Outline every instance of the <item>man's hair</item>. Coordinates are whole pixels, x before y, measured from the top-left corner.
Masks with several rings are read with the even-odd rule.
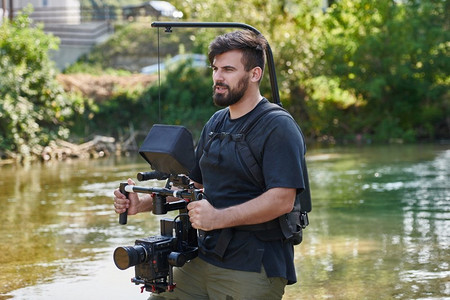
[[[233,50],[239,50],[243,52],[242,62],[246,71],[249,71],[255,67],[260,67],[264,72],[265,56],[265,52],[267,45],[267,41],[261,34],[257,34],[249,30],[245,30],[241,31],[236,31],[218,36],[215,40],[210,43],[208,57],[212,66],[215,56]]]

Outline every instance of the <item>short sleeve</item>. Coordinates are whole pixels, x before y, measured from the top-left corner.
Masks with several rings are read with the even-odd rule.
[[[305,150],[305,146],[302,134],[299,127],[290,116],[284,114],[280,114],[275,117],[271,118],[269,122],[261,122],[262,126],[258,126],[254,137],[257,141],[259,136],[265,136],[265,139],[260,142],[265,143],[258,148],[263,150],[259,153],[262,163],[262,167],[266,190],[277,187],[296,188],[299,192],[306,188],[302,163],[304,163]],[[248,143],[252,146],[252,140]]]

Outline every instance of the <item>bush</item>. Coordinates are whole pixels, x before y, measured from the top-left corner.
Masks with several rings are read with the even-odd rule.
[[[55,79],[55,69],[47,54],[49,50],[58,49],[58,40],[54,37],[45,34],[40,26],[32,26],[29,17],[25,14],[20,14],[11,22],[5,20],[0,27],[0,100],[0,147],[3,153],[10,151],[26,156],[32,152],[34,147],[47,144],[50,140],[58,138],[66,138],[70,135],[67,126],[74,113],[83,111],[84,105],[81,99],[65,94],[62,88]]]
[[[154,123],[182,125],[193,131],[194,137],[198,136],[203,126],[216,109],[212,102],[212,79],[209,71],[191,67],[190,62],[185,62],[163,74],[161,84],[157,81],[146,90],[136,90],[132,92],[124,90],[116,94],[106,101],[98,103],[98,112],[92,120],[91,128],[95,128],[105,134],[119,136],[127,132],[129,128],[147,132]]]
[[[316,69],[330,78],[339,78],[339,88],[351,91],[365,100],[364,109],[360,110],[360,120],[365,120],[356,131],[372,133],[377,140],[385,142],[394,139],[413,141],[419,138],[423,139],[448,138],[448,134],[438,130],[446,121],[450,109],[447,103],[449,79],[448,72],[450,60],[448,58],[449,39],[448,24],[445,11],[445,1],[396,1],[344,0],[336,2],[324,17],[323,39],[324,51]]]

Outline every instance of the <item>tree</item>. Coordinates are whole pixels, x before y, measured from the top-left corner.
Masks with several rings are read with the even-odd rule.
[[[323,35],[324,52],[317,65],[318,73],[314,76],[323,76],[338,83],[339,88],[349,91],[357,98],[365,100],[353,106],[353,112],[357,112],[361,116],[353,115],[352,121],[355,126],[352,130],[374,135],[377,139],[385,141],[391,138],[399,138],[405,140],[413,140],[417,138],[434,138],[449,130],[446,118],[449,114],[449,96],[448,91],[450,62],[448,58],[449,25],[445,10],[446,1],[396,1],[343,0],[336,3],[327,13],[324,20]]]
[[[322,0],[297,0],[293,1],[281,0],[263,1],[259,0],[239,1],[220,1],[206,0],[202,1],[190,0],[188,1],[177,1],[175,6],[180,8],[187,19],[194,18],[200,21],[240,22],[253,26],[263,34],[271,46],[274,57],[281,100],[283,104],[301,124],[305,133],[312,133],[310,118],[305,101],[304,81],[311,76],[311,72],[316,53],[320,52],[318,41],[319,23],[322,12]],[[192,36],[202,52],[206,52],[207,46],[216,35],[224,30],[201,29],[197,30],[197,34]],[[266,77],[263,81],[262,90],[265,96],[270,99],[271,95],[268,77],[268,72],[264,72]]]
[[[306,136],[312,139],[342,140],[362,135],[381,141],[393,139],[410,140],[441,137],[449,139],[450,129],[448,60],[449,34],[448,1],[386,0],[375,1],[363,0],[350,0],[330,1],[330,7],[324,11],[321,0],[273,0],[269,1],[253,0],[242,1],[184,0],[173,0],[173,4],[183,11],[185,18],[191,20],[247,23],[258,29],[269,40],[274,56],[280,94],[283,104],[300,124]],[[161,56],[180,51],[174,43],[195,47],[187,51],[206,53],[208,44],[216,35],[231,29],[198,29],[174,28],[172,34],[155,35],[165,29],[147,29],[139,31],[134,27],[125,26],[120,35],[105,47],[100,47],[90,56],[93,63],[113,56],[118,52],[125,53],[130,50],[130,56],[136,56],[134,48],[146,52],[157,49],[161,38]],[[169,81],[164,82],[161,90],[166,107],[171,108],[162,115],[167,122],[193,122],[200,115],[194,114],[187,119],[176,113],[178,106],[185,107],[189,100],[188,94],[202,80],[189,80],[177,85]],[[144,110],[139,105],[146,103],[154,109],[152,101],[157,90],[153,87],[136,107],[136,113],[140,114]],[[262,86],[263,94],[270,99],[269,83],[267,71]],[[120,108],[123,101],[112,99]],[[113,43],[126,46],[112,47]],[[185,79],[172,77],[171,81]],[[174,87],[184,87],[175,92]],[[178,105],[170,106],[171,101]]]
[[[66,94],[55,79],[55,70],[48,56],[48,51],[58,47],[58,42],[56,38],[45,34],[40,26],[32,26],[30,20],[26,14],[20,14],[11,22],[6,20],[0,27],[0,148],[3,154],[9,151],[26,156],[30,154],[37,145],[45,145],[54,138],[68,138],[69,132],[65,126],[74,112],[74,108],[80,112],[83,108],[83,101],[78,101],[73,97]]]
[[[194,18],[201,21],[233,21],[246,23],[255,27],[263,33],[271,45],[275,58],[280,92],[283,103],[302,125],[306,134],[313,138],[332,135],[336,137],[360,133],[372,136],[381,141],[397,138],[405,140],[424,138],[448,137],[450,131],[448,118],[449,112],[448,76],[449,62],[448,55],[449,41],[448,1],[436,0],[429,1],[359,0],[348,0],[334,1],[324,13],[321,8],[322,1],[284,0],[262,1],[257,0],[237,1],[177,1],[177,7],[181,7],[187,18]],[[205,51],[206,46],[216,33],[209,30],[198,30],[198,35],[192,36]],[[265,85],[265,95],[270,96]]]

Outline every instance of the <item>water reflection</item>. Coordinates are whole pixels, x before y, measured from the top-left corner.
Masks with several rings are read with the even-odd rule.
[[[309,158],[314,212],[310,215],[311,224],[305,232],[304,242],[296,248],[296,263],[300,283],[287,288],[285,299],[443,299],[450,296],[450,233],[450,205],[449,180],[450,150],[446,147],[416,145],[361,148],[342,148],[310,151]],[[130,217],[128,226],[119,226],[112,208],[111,192],[122,181],[140,171],[146,171],[149,166],[138,157],[117,159],[113,158],[94,161],[77,161],[20,167],[2,166],[0,175],[1,202],[4,219],[0,231],[0,296],[18,299],[77,299],[81,297],[100,299],[146,298],[129,280],[133,275],[133,270],[121,271],[115,268],[111,256],[115,246],[132,244],[135,238],[157,234],[159,225],[157,217],[148,214]]]
[[[450,215],[448,208],[449,200],[449,173],[450,151],[444,149],[434,152],[426,147],[404,147],[389,147],[365,149],[347,149],[334,158],[323,161],[321,165],[313,165],[314,200],[317,202],[312,215],[324,214],[323,227],[316,230],[319,237],[317,244],[326,243],[326,252],[319,255],[319,262],[312,262],[316,268],[327,271],[329,277],[324,280],[320,277],[312,279],[311,287],[322,279],[326,285],[321,293],[313,292],[313,298],[326,298],[332,294],[334,298],[351,299],[391,299],[444,298],[449,296],[449,272],[448,265],[441,262],[449,260],[450,236],[448,230]],[[345,280],[332,278],[338,274],[343,275]],[[338,249],[328,250],[343,244],[341,254]],[[351,278],[346,276],[353,273],[358,275]],[[330,292],[336,289],[342,289],[339,293]],[[298,294],[302,293],[303,289],[298,289]],[[307,295],[301,299],[311,299]],[[307,242],[302,246],[308,248]],[[353,271],[353,262],[356,267]]]

